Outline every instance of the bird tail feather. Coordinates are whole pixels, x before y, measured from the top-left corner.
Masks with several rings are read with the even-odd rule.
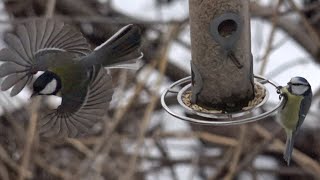
[[[143,62],[140,60],[134,59],[132,60],[116,64],[114,64],[110,66],[106,66],[105,68],[108,69],[123,69],[138,70],[143,66]]]
[[[287,133],[286,147],[284,153],[284,159],[287,163],[288,167],[290,164],[291,158],[293,150],[294,140],[295,136],[294,134],[296,133]]]
[[[140,50],[141,38],[141,32],[140,28],[136,25],[131,24],[126,26],[121,29],[115,34],[105,42],[99,46],[89,55],[83,59],[84,63],[89,66],[98,64],[102,64],[105,67],[119,66],[121,64],[130,64],[137,61],[137,60],[142,58],[142,54]]]

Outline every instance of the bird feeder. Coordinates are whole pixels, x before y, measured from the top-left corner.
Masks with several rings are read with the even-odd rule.
[[[173,116],[186,121],[208,125],[225,125],[240,124],[254,121],[265,118],[281,107],[283,103],[283,98],[279,100],[275,106],[268,111],[262,113],[257,109],[270,100],[270,91],[276,93],[278,85],[274,82],[263,77],[253,75],[253,61],[251,52],[250,35],[250,25],[249,4],[249,0],[189,0],[190,14],[191,44],[192,48],[191,75],[176,82],[166,89],[161,98],[161,102],[165,110]],[[176,112],[167,105],[166,99],[170,94],[177,97],[178,104],[187,112],[192,113],[192,118],[187,116],[183,113]]]

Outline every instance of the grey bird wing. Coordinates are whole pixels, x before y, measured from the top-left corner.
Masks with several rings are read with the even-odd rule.
[[[33,75],[38,71],[45,71],[50,63],[43,62],[43,57],[39,63],[38,54],[47,54],[53,52],[55,53],[60,52],[69,52],[77,56],[83,56],[89,54],[91,51],[87,42],[80,32],[76,31],[72,27],[61,22],[45,19],[34,19],[22,24],[18,25],[14,34],[9,33],[5,34],[4,39],[8,47],[1,50],[0,53],[0,61],[4,62],[0,67],[0,78],[7,76],[2,83],[1,90],[5,91],[12,87],[11,96],[17,95],[31,80]]]
[[[301,102],[300,106],[299,117],[298,123],[296,127],[296,130],[292,133],[294,134],[298,131],[302,124],[310,108],[312,101],[312,95],[313,97],[311,89],[310,90],[311,92],[306,96],[305,96]]]
[[[40,126],[40,135],[47,137],[75,137],[82,134],[90,132],[90,128],[99,121],[101,121],[107,109],[112,98],[113,92],[112,82],[111,77],[104,68],[97,66],[92,68],[91,74],[90,83],[88,88],[79,92],[75,94],[74,93],[62,94],[62,104],[57,108],[59,109],[54,110],[44,117],[40,119],[39,128]]]

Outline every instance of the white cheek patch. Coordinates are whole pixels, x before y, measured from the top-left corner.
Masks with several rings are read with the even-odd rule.
[[[292,86],[292,91],[294,94],[301,95],[305,93],[309,88],[308,86]]]
[[[57,80],[53,79],[52,81],[47,84],[45,88],[41,91],[39,92],[42,94],[46,94],[44,95],[51,94],[56,90],[57,84]]]

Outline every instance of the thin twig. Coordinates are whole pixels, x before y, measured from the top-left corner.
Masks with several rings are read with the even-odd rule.
[[[0,179],[5,180],[10,180],[9,173],[7,168],[0,160]]]
[[[232,152],[233,152],[232,148],[228,148],[230,149],[226,149],[223,156],[221,160],[222,161],[217,167],[215,170],[216,170],[215,174],[208,178],[210,180],[217,180],[222,178],[220,177],[224,171],[226,166],[228,165],[232,158]]]
[[[294,11],[295,11],[299,14],[303,24],[310,35],[312,39],[317,45],[319,48],[320,46],[320,40],[316,30],[313,27],[306,18],[304,14],[300,11],[296,4],[293,0],[288,0],[288,2]]]
[[[232,180],[234,178],[235,174],[236,167],[238,166],[239,160],[242,153],[243,147],[244,144],[246,139],[247,133],[247,129],[248,129],[247,125],[244,125],[240,126],[240,131],[239,142],[237,146],[234,149],[233,157],[229,167],[229,171],[227,175],[224,178],[224,180]]]
[[[90,158],[83,161],[87,164],[86,168],[80,168],[78,172],[75,174],[74,179],[80,178],[81,174],[82,174],[88,170],[89,166],[92,163],[87,163],[88,161],[93,163],[98,156],[102,151],[103,151],[106,146],[109,147],[111,146],[113,141],[111,141],[114,137],[114,131],[115,131],[117,127],[123,119],[123,118],[129,110],[131,108],[142,91],[145,84],[148,78],[151,73],[151,69],[156,66],[156,63],[154,63],[150,65],[151,67],[147,74],[142,82],[137,83],[136,88],[135,86],[134,94],[130,97],[128,99],[128,103],[123,107],[118,107],[116,112],[114,114],[113,120],[109,127],[106,126],[105,130],[103,133],[102,138],[99,138],[99,140],[95,145],[93,149],[93,155],[89,157]],[[107,148],[107,151],[106,151],[102,153],[108,154],[110,149],[111,148]]]
[[[155,144],[160,152],[162,157],[167,160],[171,159],[170,158],[169,154],[166,149],[167,148],[163,147],[163,142],[162,144],[161,140],[157,139],[153,140],[155,141]],[[171,175],[173,180],[178,180],[178,176],[173,165],[169,165]]]
[[[200,139],[202,139],[209,142],[221,145],[228,146],[232,146],[230,147],[236,146],[238,145],[238,141],[232,138],[218,135],[206,132],[196,132],[196,133]]]
[[[39,156],[36,156],[35,159],[35,163],[45,171],[46,171],[51,174],[57,177],[67,180],[69,180],[71,176],[71,174],[65,171],[63,171],[49,164],[43,159]]]
[[[274,39],[276,30],[276,20],[278,17],[278,12],[279,8],[282,3],[283,0],[278,0],[277,6],[276,7],[276,11],[274,11],[274,14],[272,18],[272,27],[267,44],[267,46],[264,55],[262,57],[262,65],[261,65],[259,73],[260,75],[264,75],[269,56],[272,50],[273,44]]]
[[[273,169],[272,169],[268,167],[265,168],[257,168],[254,170],[258,173],[264,173],[278,175],[298,175],[302,176],[309,175],[313,175],[305,171],[300,168],[296,167],[277,167]]]
[[[196,173],[200,167],[199,166],[200,157],[202,153],[202,147],[201,147],[196,151],[197,153],[198,154],[194,154],[192,158],[190,166],[192,167],[192,170],[191,171],[188,179],[191,180],[195,179],[196,175]]]
[[[151,25],[158,25],[164,24],[162,25],[178,24],[182,22],[178,20],[159,21],[155,20],[150,21],[144,20],[138,20],[121,17],[115,17],[95,16],[79,16],[81,15],[69,17],[71,16],[61,16],[63,15],[57,16],[58,15],[54,16],[50,16],[50,19],[54,19],[54,20],[72,23],[72,22],[83,23],[87,23],[108,24],[121,25],[130,24]],[[7,19],[9,20],[4,19],[0,19],[0,24],[19,24],[29,22],[35,18],[33,17],[26,17],[28,18],[23,18]]]
[[[68,138],[65,140],[69,143],[80,152],[84,154],[88,157],[88,156],[92,156],[93,154],[93,152],[80,141],[76,139]]]
[[[316,161],[308,156],[302,152],[296,149],[295,148],[292,155],[292,159],[303,169],[307,172],[311,174],[316,178],[320,177],[320,164]],[[271,144],[270,148],[278,152],[282,153],[285,148],[285,144],[280,140],[279,139],[275,139],[273,143]],[[256,125],[255,128],[256,132],[263,137],[268,139],[274,135],[272,134],[264,128],[258,125]]]
[[[268,145],[275,139],[279,132],[280,133],[282,129],[280,126],[279,126],[272,135],[269,136],[265,138],[265,140],[259,144],[255,146],[253,150],[243,158],[237,167],[235,171],[235,172],[239,172],[249,165],[255,157],[265,150]],[[257,131],[257,127],[261,127],[259,125],[255,124],[253,127],[253,129]]]
[[[25,167],[20,167],[16,162],[12,160],[6,151],[2,146],[0,143],[0,160],[3,162],[9,167],[17,173],[22,172],[20,171],[24,171],[23,174],[24,174],[26,178],[31,178],[32,176],[31,170],[30,172],[29,170],[24,168]]]
[[[300,9],[298,9],[299,12],[304,13],[309,11],[316,10],[320,7],[320,2],[315,2],[307,6],[303,7]],[[278,12],[279,16],[282,16],[291,15],[289,14],[298,11],[291,8],[287,8],[289,9],[282,10]],[[260,16],[264,18],[271,17],[274,15],[274,10],[269,10],[271,11],[263,11],[263,14]],[[250,4],[250,8],[253,9],[257,6],[259,6],[259,3],[257,2],[251,2]],[[268,6],[268,8],[275,9],[274,7],[270,6]]]
[[[45,16],[50,18],[51,17],[54,15],[55,8],[56,2],[56,0],[48,0],[48,3],[47,4]]]
[[[143,117],[142,123],[139,131],[138,138],[136,145],[136,148],[134,154],[130,160],[129,164],[129,168],[127,172],[121,179],[127,180],[132,179],[136,169],[137,158],[141,147],[143,143],[145,132],[149,124],[151,117],[156,106],[156,104],[159,98],[159,97],[155,92],[151,98],[150,103],[147,107],[147,108]],[[167,65],[168,60],[167,57],[167,53],[169,49],[169,44],[177,35],[180,29],[180,26],[176,26],[172,27],[172,29],[168,35],[164,42],[163,48],[161,52],[161,57],[159,66],[159,70],[160,74],[156,80],[155,89],[159,89],[163,80],[164,75]]]
[[[32,106],[30,121],[26,137],[26,142],[24,150],[24,154],[22,160],[22,166],[21,170],[19,174],[19,180],[24,180],[26,176],[24,169],[28,169],[26,168],[30,166],[29,165],[31,157],[31,149],[35,147],[33,147],[35,136],[36,138],[36,129],[38,118],[38,110],[40,102],[40,97],[36,97],[33,102]]]

